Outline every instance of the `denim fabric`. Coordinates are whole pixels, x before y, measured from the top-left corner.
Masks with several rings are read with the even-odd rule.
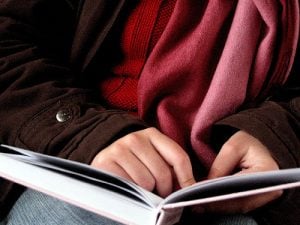
[[[16,203],[6,219],[0,223],[0,225],[118,225],[120,224],[113,221],[82,209],[66,203],[41,193],[29,189],[22,194],[22,195]],[[201,225],[258,225],[252,218],[242,215],[232,215],[230,216],[219,217],[209,221],[201,221],[194,223]]]
[[[248,216],[242,215],[229,215],[231,216],[227,216],[219,217],[208,223],[206,224],[209,225],[258,225],[254,219]]]
[[[61,201],[41,193],[29,189],[25,191],[16,203],[11,211],[5,220],[0,223],[0,225],[118,225],[120,224],[108,219],[74,206]]]

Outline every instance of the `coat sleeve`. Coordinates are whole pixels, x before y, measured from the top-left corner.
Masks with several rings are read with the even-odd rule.
[[[107,110],[98,103],[92,89],[80,86],[77,81],[78,75],[68,65],[68,55],[77,11],[70,5],[72,1],[58,0],[29,0],[25,2],[18,0],[1,0],[0,11],[0,118],[2,118],[0,130],[0,139],[2,143],[24,147],[48,154],[74,159],[85,162],[89,162],[95,153],[119,136],[138,129],[145,128],[145,124],[136,118],[124,112],[115,110]]]
[[[300,53],[299,46],[296,57],[288,82],[282,87],[276,88],[271,96],[265,101],[253,107],[243,110],[236,114],[228,117],[218,122],[214,128],[214,139],[225,140],[235,130],[244,130],[261,141],[271,152],[274,158],[278,163],[281,168],[300,167],[300,71],[299,67]],[[279,225],[280,224],[300,224],[300,189],[286,191],[284,195],[280,200],[261,209],[257,210],[254,215],[261,224]]]
[[[146,126],[141,120],[121,111],[107,110],[96,101],[92,91],[81,86],[76,80],[77,75],[68,64],[68,55],[70,51],[71,41],[78,11],[74,4],[75,0],[0,0],[0,116],[1,120],[0,131],[0,142],[33,150],[43,153],[71,159],[82,162],[89,163],[98,152],[117,138],[130,132],[145,128]],[[12,184],[8,184],[6,181],[0,180],[0,207],[8,207],[7,199],[15,199],[16,195],[11,191]],[[0,209],[1,214],[6,211]]]

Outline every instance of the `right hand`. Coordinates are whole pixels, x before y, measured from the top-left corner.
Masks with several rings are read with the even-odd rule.
[[[174,178],[181,188],[188,186],[196,182],[193,176],[191,163],[187,154],[178,144],[155,128],[148,128],[146,129],[131,133],[119,139],[98,153],[91,164],[94,167],[108,171],[116,174],[134,182],[140,186],[150,191],[156,191],[160,196],[164,197],[170,194],[174,188]]]

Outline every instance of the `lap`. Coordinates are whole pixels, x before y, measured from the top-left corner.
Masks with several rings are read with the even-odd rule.
[[[21,196],[18,200],[5,220],[0,223],[0,225],[38,225],[42,224],[53,225],[97,225],[119,225],[119,223],[74,206],[61,201],[38,192],[28,189]],[[198,225],[257,225],[257,223],[250,217],[243,215],[231,215],[229,216],[220,216],[203,220],[199,219],[194,219],[192,224]],[[191,224],[190,222],[186,223],[184,222],[181,224]]]
[[[206,216],[192,216],[189,218],[185,217],[180,223],[180,225],[258,225],[256,221],[251,217],[246,215],[241,214],[237,214],[235,215],[218,215]]]
[[[120,225],[117,223],[104,217],[99,216],[93,213],[80,208],[69,204],[46,195],[29,189],[22,194],[14,206],[5,220],[0,225],[39,225],[43,224],[52,225],[113,225]]]

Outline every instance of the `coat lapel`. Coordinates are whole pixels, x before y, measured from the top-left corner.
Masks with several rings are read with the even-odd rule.
[[[119,14],[126,0],[85,0],[82,6],[81,14],[80,15],[77,28],[75,32],[74,41],[73,41],[70,59],[71,63],[74,67],[84,71],[95,55],[99,47],[105,38]]]

